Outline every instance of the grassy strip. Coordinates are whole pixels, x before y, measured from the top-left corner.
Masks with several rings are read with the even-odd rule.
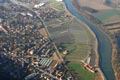
[[[78,63],[74,63],[72,62],[68,64],[68,67],[73,70],[74,70],[76,74],[80,79],[81,80],[93,80],[95,78],[95,74],[92,73],[84,69],[82,65]]]
[[[67,48],[66,49],[70,51],[70,54],[66,56],[67,61],[68,60],[75,59],[78,60],[76,59],[80,60],[84,59],[88,54],[88,49],[89,51],[88,45],[82,44],[76,44],[72,43],[74,44],[65,44],[63,45]]]

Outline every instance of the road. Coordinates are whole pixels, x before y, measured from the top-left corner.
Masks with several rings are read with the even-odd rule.
[[[34,12],[37,14],[37,16],[41,21],[41,22],[45,29],[49,37],[50,41],[52,41],[52,42],[53,45],[57,53],[57,55],[59,58],[62,63],[64,61],[61,55],[60,54],[59,50],[58,50],[56,45],[54,41],[53,43],[51,35],[48,30],[47,27],[44,22],[41,18],[38,13]],[[33,10],[31,11],[35,12]]]

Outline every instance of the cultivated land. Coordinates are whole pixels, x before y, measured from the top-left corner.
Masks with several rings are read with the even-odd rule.
[[[115,22],[115,21],[119,21],[120,14],[120,10],[117,8],[111,7],[107,5],[105,5],[104,1],[93,0],[89,1],[82,0],[78,0],[78,4],[79,3],[81,7],[85,7],[89,8],[88,11],[89,13],[89,9],[98,11],[96,12],[92,12],[94,13],[90,12],[90,14],[99,20],[104,23]]]
[[[78,0],[78,3],[82,6],[88,7],[93,9],[101,11],[100,10],[112,9],[112,8],[103,4],[105,2],[103,1],[102,1],[98,0],[100,1],[96,0],[89,0],[91,1],[85,0]]]
[[[81,60],[85,58],[88,54],[88,53],[90,50],[90,41],[93,37],[91,33],[85,26],[85,25],[82,24],[82,22],[78,21],[75,17],[71,16],[68,18],[64,18],[66,17],[62,16],[56,19],[52,19],[49,21],[45,22],[46,26],[47,26],[52,38],[58,45],[61,44],[68,50],[70,51],[70,54],[66,56],[66,59],[77,59]],[[58,7],[56,9],[56,5],[62,5],[65,7],[63,3],[61,1],[60,3],[53,0],[51,0],[50,6],[56,10],[58,9]],[[65,11],[65,8],[62,8],[62,11],[60,10],[61,12],[64,11]],[[64,13],[64,14],[69,16],[69,13],[65,12],[67,13]],[[57,4],[53,6],[52,4]],[[59,6],[59,8],[62,7],[60,6]],[[55,2],[52,2],[53,1]]]
[[[118,19],[120,16],[120,11],[116,9],[112,9],[108,10],[105,10],[97,12],[99,13],[94,13],[93,15],[102,22],[105,23],[113,22],[117,21],[115,22],[119,21],[120,21],[120,19]]]
[[[117,21],[120,22],[120,11],[119,14],[114,15],[107,19],[106,22],[112,22],[114,19],[117,23]]]
[[[96,45],[90,46],[91,40],[95,39],[94,38],[94,37],[91,32],[92,31],[89,31],[88,27],[78,20],[67,11],[66,10],[65,6],[64,6],[63,2],[56,2],[53,0],[51,0],[50,4],[49,8],[50,7],[58,11],[59,12],[64,12],[64,16],[62,16],[58,18],[52,19],[49,21],[45,21],[45,23],[53,40],[58,46],[61,45],[71,53],[65,56],[65,60],[69,61],[72,60],[73,60],[72,63],[69,63],[68,66],[69,67],[72,69],[73,69],[78,73],[77,76],[81,78],[79,79],[85,80],[89,80],[87,79],[91,80],[95,77],[95,75],[89,72],[82,67],[84,66],[80,64],[80,60],[84,60],[89,54],[92,47]],[[57,5],[52,5],[52,4],[56,4]],[[85,73],[86,75],[87,73],[87,78],[86,77]],[[77,69],[75,68],[76,66],[77,68]],[[77,64],[76,62],[77,60]],[[66,16],[68,17],[65,17]]]
[[[90,32],[83,26],[85,25],[82,25],[79,21],[74,18],[75,19],[73,19],[70,21],[65,22],[61,24],[58,24],[57,26],[57,24],[53,26],[53,25],[48,26],[48,29],[53,39],[56,43],[57,44],[62,44],[66,49],[70,51],[70,54],[66,56],[66,59],[69,60],[73,59],[80,60],[84,59],[88,54],[90,50],[90,43],[89,43],[92,38],[92,36]]]
[[[85,70],[81,64],[72,62],[68,64],[68,67],[71,68],[71,69],[73,72],[74,73],[77,75],[80,80],[93,80],[95,76],[95,74],[91,74],[89,71]]]
[[[63,5],[65,4],[62,2],[58,2],[54,0],[50,0],[50,4],[47,6],[54,8],[56,10],[60,11],[64,11],[64,9],[65,9]]]

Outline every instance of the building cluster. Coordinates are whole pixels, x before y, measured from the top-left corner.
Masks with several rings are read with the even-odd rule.
[[[53,45],[53,44],[49,38],[44,37],[39,30],[44,28],[43,25],[40,20],[34,13],[27,9],[21,6],[16,5],[11,3],[9,6],[10,9],[9,10],[6,8],[2,6],[0,6],[0,65],[3,71],[4,71],[11,76],[18,80],[43,80],[41,79],[56,80],[64,77],[63,76],[64,69],[63,65],[59,64],[59,62],[53,58],[54,56],[52,55],[56,53],[54,46]],[[51,12],[50,14],[46,13],[41,14],[42,17],[45,14],[45,17],[46,16],[53,14],[51,13],[55,14],[55,11],[51,9],[50,11],[48,10],[47,12]]]
[[[39,12],[39,14],[44,21],[50,21],[52,19],[58,18],[63,14],[59,15],[61,14],[52,8],[46,8],[48,9],[42,8],[36,8],[34,9],[38,14]]]
[[[19,0],[20,2],[29,3],[34,3],[38,1],[39,0]]]
[[[39,13],[40,17],[45,21],[49,21],[57,18],[58,19],[62,18],[60,17],[64,17],[68,18],[69,16],[65,14],[65,11],[58,11],[55,9],[51,7],[49,7],[47,6],[48,2],[44,2],[42,3],[38,4],[40,5],[35,5],[33,9],[35,12]]]

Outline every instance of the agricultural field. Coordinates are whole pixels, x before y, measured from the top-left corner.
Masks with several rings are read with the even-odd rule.
[[[114,15],[106,20],[105,22],[109,22],[108,23],[113,21],[120,22],[120,13],[115,15]]]
[[[94,14],[95,17],[104,23],[111,22],[116,20],[120,20],[119,18],[120,16],[120,11],[116,9],[110,9],[112,10],[107,10],[99,11],[98,13]]]
[[[50,7],[54,9],[60,13],[64,12],[61,17],[55,18],[45,22],[46,25],[50,34],[52,39],[58,46],[62,44],[62,46],[70,52],[70,54],[65,57],[67,61],[68,60],[75,59],[81,60],[85,58],[88,54],[89,53],[91,48],[90,45],[90,40],[94,38],[93,37],[91,33],[87,28],[87,26],[83,25],[83,23],[78,20],[73,16],[69,15],[71,14],[69,13],[65,10],[65,6],[63,2],[57,2],[54,0],[50,0],[49,3],[49,7]],[[53,5],[54,4],[56,5]]]
[[[49,6],[59,11],[64,11],[65,9],[63,5],[65,4],[62,2],[58,2],[54,0],[50,0],[49,3],[50,3]]]
[[[66,49],[70,51],[70,54],[66,56],[66,58],[67,60],[76,59],[80,60],[85,58],[88,54],[90,50],[90,48],[89,43],[92,38],[92,36],[88,29],[86,29],[86,27],[79,22],[79,21],[74,18],[72,21],[61,23],[63,24],[58,24],[58,26],[48,26],[48,29],[51,35],[54,42],[59,45],[60,44],[62,44]]]
[[[103,23],[107,23],[112,22],[120,21],[120,9],[118,8],[117,8],[110,6],[104,4],[104,1],[94,0],[88,1],[82,0],[78,0],[78,3],[82,6],[80,7],[84,7],[89,8],[85,10],[89,12],[90,12],[91,15],[95,17]],[[95,10],[98,12],[91,12],[88,10]]]
[[[65,7],[63,3],[62,2],[58,3],[59,2],[53,2],[53,3],[51,2],[55,0],[51,0],[50,7],[51,7],[59,12],[66,12],[63,14],[70,16],[68,17],[62,16],[58,18],[52,19],[49,21],[45,22],[46,25],[53,41],[55,42],[57,46],[61,45],[70,52],[69,53],[68,55],[65,55],[65,60],[68,61],[73,60],[77,60],[78,62],[79,63],[73,62],[72,62],[67,65],[68,67],[76,72],[78,77],[80,77],[81,80],[93,80],[95,76],[96,75],[89,72],[83,68],[83,64],[82,66],[79,61],[85,59],[88,55],[91,49],[90,42],[93,38],[94,38],[92,34],[89,30],[86,25],[85,25],[73,16],[72,16],[66,11],[64,10],[66,9],[62,7]],[[68,73],[66,73],[66,76],[70,76],[70,74]],[[53,5],[54,4],[56,5]]]
[[[78,2],[81,6],[86,7],[88,7],[99,11],[103,10],[107,10],[112,9],[112,8],[106,5],[105,5],[103,0],[88,0],[90,1],[86,0],[78,0]]]
[[[74,70],[75,75],[78,75],[76,76],[80,78],[80,80],[94,80],[95,76],[95,74],[88,71],[84,69],[84,67],[79,63],[72,63],[72,62],[68,64],[68,66],[73,72]]]

